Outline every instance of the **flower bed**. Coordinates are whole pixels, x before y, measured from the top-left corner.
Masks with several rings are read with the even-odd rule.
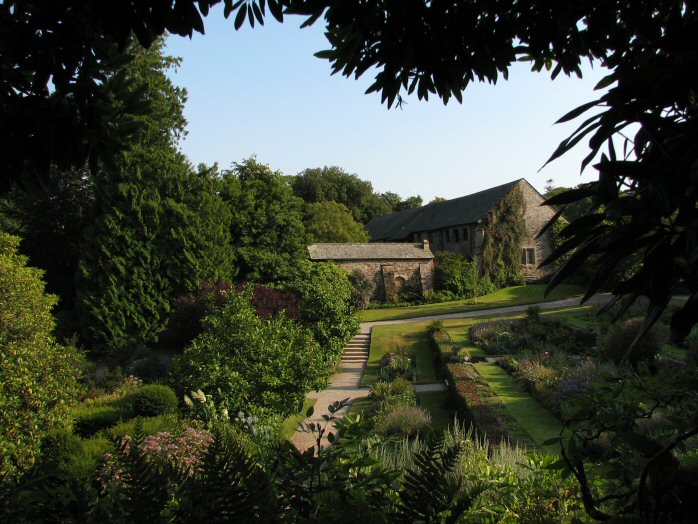
[[[457,417],[462,421],[473,424],[482,437],[486,437],[491,443],[498,443],[504,440],[517,441],[522,444],[527,445],[531,444],[530,439],[518,426],[514,420],[506,411],[502,403],[470,363],[447,363],[443,356],[452,352],[452,343],[450,338],[444,330],[437,327],[431,331],[432,346],[435,353],[435,361],[439,362],[439,368],[448,385],[449,401],[456,412]]]
[[[448,386],[451,397],[455,402],[459,417],[463,420],[469,420],[478,430],[483,437],[496,444],[503,440],[516,441],[523,445],[532,445],[530,438],[507,412],[501,401],[477,372],[473,365],[468,363],[451,363],[446,366],[448,373]]]
[[[541,354],[532,354],[506,358],[501,360],[500,364],[518,383],[525,390],[541,404],[552,412],[559,418],[565,418],[564,408],[566,404],[591,391],[593,382],[602,374],[614,374],[618,372],[611,363],[600,363],[595,359],[560,353],[553,355],[545,352]]]
[[[541,320],[534,310],[524,320],[500,320],[480,322],[472,327],[470,333],[471,341],[491,355],[508,355],[529,352],[560,351],[581,355],[590,355],[596,353],[597,336],[595,332],[590,332],[575,328],[559,320]]]

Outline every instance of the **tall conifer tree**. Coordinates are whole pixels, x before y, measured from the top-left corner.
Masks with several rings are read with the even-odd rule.
[[[138,49],[134,60],[126,66],[126,75],[133,89],[148,89],[150,105],[141,118],[137,139],[115,169],[106,170],[96,177],[97,197],[97,216],[87,235],[87,245],[80,265],[78,305],[85,337],[90,344],[107,349],[127,348],[154,341],[166,325],[172,301],[177,295],[197,290],[204,281],[230,280],[234,274],[232,253],[230,247],[230,212],[217,194],[218,181],[208,169],[196,173],[176,147],[187,123],[182,115],[186,94],[166,77],[166,70],[179,64],[177,60],[163,55],[162,41],[147,50]]]

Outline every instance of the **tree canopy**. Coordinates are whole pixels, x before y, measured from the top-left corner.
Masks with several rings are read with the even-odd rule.
[[[52,333],[55,324],[50,311],[57,301],[55,295],[46,295],[40,269],[27,266],[27,258],[17,253],[19,238],[0,232],[0,341],[0,477],[3,481],[13,478],[20,472],[28,469],[38,454],[41,440],[50,430],[64,426],[69,420],[67,407],[79,394],[80,361],[82,357],[76,349],[56,343]]]
[[[230,252],[230,211],[217,192],[217,181],[209,170],[203,169],[196,173],[177,147],[185,122],[183,111],[186,93],[173,85],[166,72],[179,61],[164,54],[162,40],[156,40],[149,49],[136,48],[133,59],[114,74],[124,77],[128,89],[135,93],[144,85],[148,89],[147,106],[137,120],[139,127],[129,140],[128,147],[112,166],[99,165],[91,177],[96,192],[93,222],[80,232],[86,238],[82,245],[78,284],[78,309],[83,337],[96,348],[133,350],[139,343],[155,341],[167,323],[171,305],[176,296],[198,291],[204,281],[213,282],[231,279],[234,275],[233,259]]]
[[[551,155],[554,160],[586,137],[591,150],[582,167],[590,163],[607,143],[608,151],[596,167],[601,179],[584,190],[557,197],[551,203],[560,205],[592,195],[595,205],[591,215],[564,232],[570,238],[552,258],[579,247],[553,280],[553,285],[565,278],[594,252],[605,253],[588,293],[596,292],[627,254],[643,251],[644,270],[615,290],[623,296],[648,295],[655,307],[648,320],[651,324],[680,284],[689,286],[691,298],[673,326],[676,339],[686,334],[698,312],[698,271],[693,253],[696,243],[696,187],[690,174],[696,161],[695,91],[697,6],[681,0],[625,2],[621,0],[497,2],[486,0],[425,2],[418,0],[364,2],[327,0],[142,0],[136,9],[128,3],[37,0],[29,3],[12,0],[0,5],[0,50],[5,63],[0,70],[0,111],[2,191],[14,180],[29,181],[48,174],[52,165],[62,168],[79,167],[89,158],[112,162],[127,137],[137,131],[146,89],[128,89],[129,79],[109,72],[129,59],[126,52],[133,34],[141,45],[150,46],[166,31],[184,36],[204,31],[203,19],[214,4],[222,3],[235,28],[263,23],[268,13],[281,22],[285,13],[305,16],[304,27],[323,19],[330,48],[316,55],[330,61],[333,70],[349,77],[375,71],[375,81],[367,91],[377,91],[388,105],[400,104],[405,93],[415,93],[420,100],[436,95],[446,103],[453,97],[460,101],[462,91],[474,80],[493,82],[506,77],[514,61],[529,61],[535,71],[549,70],[553,79],[561,73],[581,75],[581,60],[596,60],[611,71],[598,87],[612,87],[604,96],[570,112],[561,121],[571,120],[594,108],[599,110]],[[617,155],[612,142],[622,130],[634,125],[640,129]]]
[[[345,205],[332,201],[307,204],[306,209],[306,230],[312,242],[366,242],[370,239],[362,224],[356,221]]]
[[[286,177],[279,172],[273,172],[269,166],[262,164],[252,157],[234,166],[232,170],[223,173],[220,195],[232,211],[231,230],[232,247],[236,257],[241,279],[259,282],[271,282],[287,280],[296,272],[299,262],[307,257],[307,237],[303,220],[303,201],[294,195]]]
[[[309,203],[327,202],[332,201],[346,206],[356,220],[362,223],[366,223],[375,216],[381,216],[392,212],[386,204],[373,190],[372,184],[368,181],[362,180],[355,174],[349,174],[339,167],[334,166],[319,168],[308,168],[291,179],[291,184],[296,195]]]

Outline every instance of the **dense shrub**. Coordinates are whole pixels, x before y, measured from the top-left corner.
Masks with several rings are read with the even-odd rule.
[[[115,425],[122,420],[126,418],[122,409],[111,405],[84,405],[75,409],[73,413],[75,418],[74,429],[77,434],[84,437],[88,437],[95,434],[99,431]]]
[[[516,368],[514,375],[523,386],[524,389],[530,393],[540,393],[551,389],[556,385],[559,378],[559,372],[539,359],[528,359],[521,362]]]
[[[43,467],[62,469],[71,461],[72,457],[83,454],[84,451],[81,439],[67,430],[63,429],[50,432],[43,438],[41,446],[41,459],[39,462]]]
[[[41,271],[27,266],[27,258],[17,254],[19,239],[0,232],[0,479],[9,480],[30,466],[38,455],[42,437],[51,430],[66,426],[69,422],[68,405],[78,398],[82,356],[75,348],[57,344],[53,336],[54,321],[50,311],[57,301],[55,296],[45,294]]]
[[[163,380],[167,375],[168,361],[156,354],[151,352],[147,356],[133,360],[127,367],[127,371],[129,375],[137,377],[147,383]]]
[[[595,383],[602,382],[602,376],[612,376],[617,374],[617,369],[613,364],[601,363],[595,358],[568,355],[563,352],[551,354],[545,352],[541,354],[531,354],[502,359],[499,364],[510,373],[516,381],[542,405],[551,411],[560,418],[566,418],[566,408],[572,403],[579,402],[581,396],[591,392]]]
[[[314,338],[324,349],[322,357],[327,359],[326,364],[338,364],[344,344],[357,332],[358,322],[352,302],[353,288],[346,271],[336,263],[314,263],[306,262],[298,268],[297,276],[289,285],[289,290],[297,294],[300,299],[301,322],[312,330]]]
[[[135,414],[141,416],[155,416],[173,412],[177,409],[178,401],[176,394],[170,387],[163,385],[154,384],[144,386],[133,394],[133,409]]]
[[[514,352],[522,345],[520,340],[514,334],[519,322],[514,320],[499,320],[495,321],[486,321],[473,325],[470,331],[470,338],[473,343],[491,354],[506,354]]]
[[[596,341],[596,333],[576,329],[558,320],[542,320],[534,309],[524,320],[500,320],[479,322],[470,329],[470,337],[472,342],[491,354],[501,355],[525,352],[555,352],[559,351],[574,354],[590,354],[594,352]]]
[[[483,278],[480,274],[479,263],[474,259],[448,252],[441,252],[436,255],[435,264],[435,287],[437,291],[449,293],[448,299],[457,299],[472,298],[493,292],[496,290],[488,278]]]
[[[416,377],[416,372],[413,355],[409,351],[404,348],[397,348],[396,352],[392,352],[385,355],[380,362],[380,376],[383,381],[391,381],[399,377],[414,381]]]
[[[233,287],[228,283],[222,281],[213,285],[205,281],[197,294],[190,294],[179,297],[174,301],[173,309],[165,336],[166,340],[182,347],[193,340],[202,330],[201,322],[206,313],[216,307],[221,307],[225,301],[225,294]],[[295,320],[300,320],[300,308],[298,296],[293,292],[276,289],[265,285],[257,284],[252,284],[252,304],[257,314],[264,319],[269,319],[282,312],[289,318]],[[247,285],[241,284],[236,286],[236,291],[241,292]]]
[[[423,296],[422,282],[419,274],[415,273],[405,282],[404,286],[399,293],[399,300],[417,303],[422,302]]]
[[[391,381],[386,381],[382,380],[373,385],[371,389],[371,396],[374,400],[376,406],[374,411],[388,411],[399,406],[410,406],[416,404],[416,397],[412,382],[401,377],[398,377]]]
[[[255,284],[253,289],[252,298],[252,304],[257,315],[263,319],[268,320],[277,315],[283,313],[286,318],[296,321],[301,320],[300,304],[298,296],[294,292],[276,289],[265,285]],[[244,286],[237,286],[237,291],[240,292],[244,289]]]
[[[376,425],[376,431],[381,434],[389,436],[394,435],[405,437],[410,437],[418,435],[424,435],[431,427],[431,417],[429,413],[420,407],[416,406],[398,406],[385,414]]]
[[[107,429],[100,433],[101,436],[105,436],[112,441],[116,440],[125,436],[140,433],[144,435],[154,435],[163,432],[179,433],[183,430],[185,425],[177,414],[166,414],[152,417],[137,417],[117,424]]]
[[[87,522],[90,505],[95,496],[92,484],[101,457],[87,451],[81,439],[66,430],[57,430],[47,434],[42,441],[40,458],[26,474],[9,497],[4,498],[0,497],[0,519],[4,522],[22,523],[47,522]]]
[[[611,329],[602,342],[603,355],[610,360],[617,364],[621,362],[627,355],[628,362],[635,368],[640,361],[649,361],[655,358],[661,349],[661,345],[655,332],[651,330],[644,335],[635,345],[628,355],[628,351],[631,345],[636,338],[644,322],[644,318],[640,317],[635,317],[616,325]]]
[[[281,315],[268,320],[260,319],[251,303],[251,289],[240,293],[229,291],[226,303],[204,319],[204,331],[185,349],[184,353],[173,360],[170,369],[171,383],[180,396],[200,389],[213,397],[216,404],[232,413],[258,414],[265,412],[276,415],[288,415],[299,410],[308,391],[323,387],[330,373],[329,363],[334,361],[313,339],[311,331]]]
[[[169,319],[167,331],[162,336],[168,341],[183,346],[197,336],[201,331],[201,321],[209,307],[214,305],[221,306],[224,302],[224,293],[231,289],[231,284],[226,282],[214,283],[204,282],[197,294],[187,294],[176,298],[173,303],[173,309]]]
[[[374,291],[374,285],[364,274],[357,270],[356,270],[349,274],[349,279],[352,285],[352,303],[355,309],[360,310],[365,309],[369,306],[370,299]]]

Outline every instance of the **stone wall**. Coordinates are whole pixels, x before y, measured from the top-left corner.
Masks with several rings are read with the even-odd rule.
[[[478,224],[464,224],[426,232],[415,233],[412,241],[417,242],[427,240],[429,241],[432,252],[447,251],[470,257],[476,256],[477,252],[481,248],[483,235],[482,227]]]
[[[539,280],[550,274],[555,269],[550,267],[540,268],[537,266],[553,251],[552,239],[550,230],[540,237],[536,238],[537,234],[556,212],[548,206],[541,206],[544,199],[530,184],[522,180],[518,185],[524,198],[525,210],[526,234],[523,241],[522,249],[534,249],[534,264],[524,264],[524,274],[528,280]],[[426,232],[415,233],[413,237],[413,241],[429,240],[433,252],[448,251],[481,260],[484,241],[484,228],[482,223],[477,223],[457,226]],[[467,229],[467,240],[464,240],[464,233]]]
[[[357,271],[374,284],[374,291],[372,300],[386,301],[398,294],[402,285],[414,278],[421,282],[423,292],[433,290],[434,266],[433,260],[402,260],[387,259],[383,260],[345,261],[336,261],[349,272]]]
[[[524,264],[526,278],[532,280],[540,280],[554,271],[553,267],[547,266],[542,268],[538,267],[541,262],[551,254],[553,249],[551,231],[549,230],[539,238],[535,238],[545,225],[555,215],[555,210],[549,206],[541,206],[544,200],[542,196],[527,182],[521,181],[519,185],[523,195],[526,206],[525,220],[526,224],[526,233],[522,248],[533,248],[535,252],[535,264]]]

